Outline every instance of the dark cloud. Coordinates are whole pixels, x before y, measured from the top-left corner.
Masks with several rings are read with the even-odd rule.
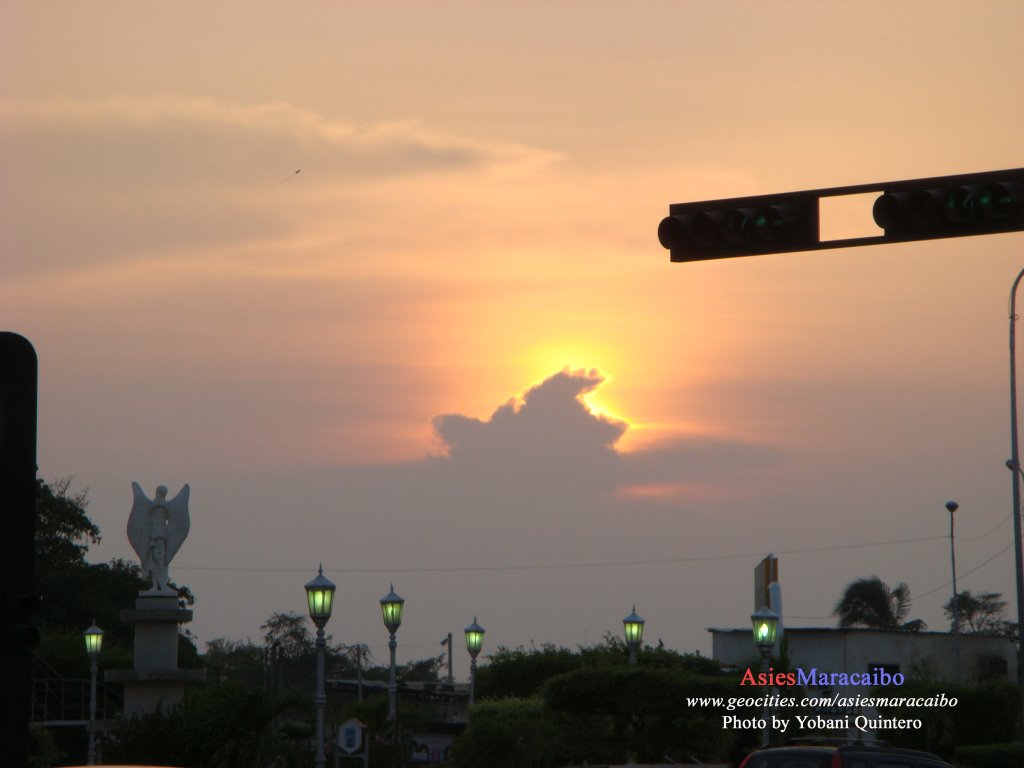
[[[591,412],[582,399],[605,381],[598,370],[565,370],[530,389],[519,401],[513,399],[496,409],[487,421],[457,413],[437,416],[432,423],[445,453],[434,461],[445,481],[508,497],[544,499],[545,506],[555,500],[571,503],[608,503],[612,491],[647,486],[674,486],[742,472],[749,467],[764,464],[773,454],[770,449],[745,442],[696,435],[682,436],[641,451],[622,453],[616,446],[629,424]]]
[[[622,479],[632,484],[665,484],[701,481],[729,474],[740,474],[747,467],[757,467],[776,460],[778,451],[771,447],[733,440],[697,435],[677,437],[649,449],[623,454],[621,458],[623,465]]]
[[[487,468],[493,473],[522,472],[531,475],[597,474],[616,465],[617,455],[614,445],[627,429],[627,424],[591,413],[580,398],[600,386],[604,378],[596,371],[575,371],[563,370],[528,391],[519,404],[513,399],[496,409],[487,421],[459,414],[448,414],[435,417],[433,424],[436,433],[444,445],[448,462],[455,467]]]

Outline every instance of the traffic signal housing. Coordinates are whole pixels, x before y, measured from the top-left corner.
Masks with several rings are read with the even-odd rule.
[[[670,251],[671,262],[684,262],[773,253],[792,252],[995,233],[1024,230],[1024,168],[889,182],[698,202],[673,204],[657,229],[660,243]],[[820,234],[820,211],[822,198],[878,193],[872,209],[874,221],[884,234],[822,241]]]
[[[909,187],[895,187],[879,196],[873,205],[873,216],[876,224],[884,230],[887,240],[916,240],[1011,231],[1024,228],[1024,174],[1017,171],[997,180],[972,183],[953,180],[939,185],[925,184]]]
[[[817,196],[775,195],[696,203],[675,204],[670,207],[670,215],[659,224],[658,234],[661,244],[671,252],[671,261],[690,261],[800,250],[819,241],[819,207]]]

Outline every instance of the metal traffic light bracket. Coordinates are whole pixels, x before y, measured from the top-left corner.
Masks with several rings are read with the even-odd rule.
[[[669,215],[659,224],[659,239],[674,263],[774,253],[806,251],[1007,232],[1024,230],[1024,168],[885,182],[669,205]],[[820,202],[822,198],[865,194],[879,192],[872,211],[875,222],[885,234],[826,240],[820,238]]]

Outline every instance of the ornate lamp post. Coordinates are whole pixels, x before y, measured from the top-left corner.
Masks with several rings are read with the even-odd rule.
[[[623,619],[625,639],[629,649],[629,664],[634,667],[637,663],[637,654],[642,642],[645,620],[636,614],[634,604],[632,613]]]
[[[393,723],[396,719],[396,696],[397,692],[396,675],[396,650],[397,646],[396,633],[401,624],[404,605],[405,600],[395,593],[392,584],[389,593],[380,599],[383,621],[389,632],[390,637],[389,642],[390,660],[388,690],[389,698],[388,720]]]
[[[103,631],[97,627],[94,620],[92,624],[84,633],[86,652],[90,659],[90,698],[89,721],[89,737],[87,765],[96,765],[97,752],[96,735],[97,687],[98,660],[102,647]]]
[[[465,638],[467,650],[471,658],[470,671],[469,705],[472,706],[475,702],[475,681],[477,665],[477,657],[482,647],[483,638],[485,631],[477,622],[476,616],[474,616],[473,622],[465,628]]]
[[[775,612],[766,607],[761,607],[751,617],[754,640],[762,656],[761,672],[767,674],[769,670],[769,658],[777,638],[779,616]],[[770,738],[769,728],[767,724],[769,710],[766,703],[763,713],[765,724],[762,734],[763,745],[768,745]]]
[[[325,682],[325,651],[326,645],[324,628],[331,615],[335,590],[335,585],[324,576],[321,563],[317,576],[305,585],[310,618],[317,628],[316,644],[317,654],[316,689],[314,701],[317,713],[317,725],[315,763],[316,768],[324,768],[326,764],[324,748],[325,736],[325,709],[326,705]]]

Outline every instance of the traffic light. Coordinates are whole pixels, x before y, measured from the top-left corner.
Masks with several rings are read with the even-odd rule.
[[[657,229],[660,243],[670,251],[671,262],[683,262],[772,253],[805,251],[1024,230],[1024,168],[1007,170],[868,184],[740,198],[673,204]],[[820,240],[821,199],[879,192],[872,209],[873,219],[884,234],[829,240]]]
[[[688,261],[802,250],[819,241],[818,197],[791,194],[672,205],[668,216],[659,225],[658,234],[661,244],[671,252],[671,261]]]
[[[899,185],[885,192],[874,202],[873,215],[876,224],[884,230],[887,240],[916,240],[1011,231],[1024,228],[1024,171],[1006,171],[1001,177],[983,180],[967,177],[954,177],[936,185],[932,179],[913,186]]]

